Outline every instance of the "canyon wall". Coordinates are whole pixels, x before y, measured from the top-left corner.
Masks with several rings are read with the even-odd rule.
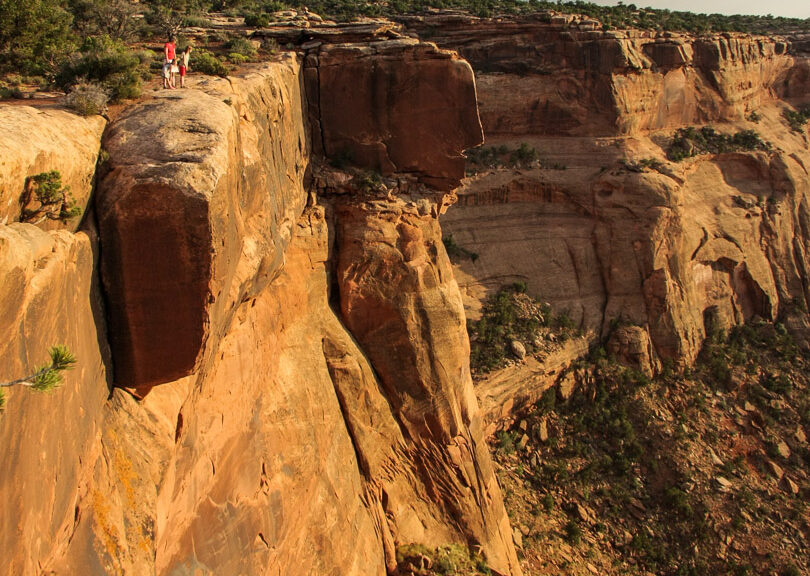
[[[382,574],[395,572],[397,546],[459,544],[479,552],[498,574],[520,574],[509,523],[490,461],[471,381],[463,307],[436,221],[463,173],[463,149],[482,142],[472,70],[452,54],[411,39],[319,49],[313,68],[291,53],[230,78],[201,80],[190,90],[158,94],[124,109],[94,145],[105,149],[95,196],[81,232],[48,232],[26,223],[2,226],[3,321],[8,323],[3,376],[8,381],[33,371],[50,344],[65,343],[79,359],[59,389],[49,395],[11,389],[0,424],[4,443],[2,541],[13,574]],[[368,172],[331,170],[341,185],[318,188],[323,164],[311,156],[313,133],[319,143],[370,138],[394,159],[380,188],[354,187]],[[323,99],[316,115],[307,93],[340,95],[343,77],[326,69],[348,66],[374,80],[371,97],[400,94],[399,117],[383,106],[357,110],[357,124],[340,123]],[[449,77],[445,99],[439,102],[435,78]],[[434,138],[414,144],[410,130]],[[417,108],[410,120],[404,111],[410,99]]]
[[[653,342],[649,371],[665,359],[688,365],[695,360],[708,330],[725,329],[756,317],[785,322],[800,340],[806,339],[807,276],[806,255],[809,239],[806,226],[810,157],[806,132],[793,132],[782,116],[789,104],[807,103],[807,45],[790,39],[728,34],[697,38],[671,33],[601,30],[592,23],[552,14],[526,18],[479,19],[467,15],[439,15],[401,18],[404,26],[465,57],[474,68],[486,145],[515,151],[522,143],[538,152],[538,160],[528,165],[478,167],[458,191],[458,202],[442,221],[444,234],[477,258],[460,258],[455,267],[468,315],[477,319],[485,299],[504,284],[525,280],[532,294],[550,303],[557,312],[567,312],[589,335],[591,342],[608,338],[617,324],[642,326],[641,341],[616,346],[644,347]],[[669,162],[665,153],[676,129],[709,124],[725,134],[754,129],[772,148],[767,151],[699,155],[681,162]],[[477,391],[480,398],[505,398],[509,387],[526,402],[554,383],[580,352],[573,350],[567,360],[561,356],[521,374],[497,373],[481,379]],[[503,402],[487,403],[487,418],[502,416]],[[526,390],[525,381],[534,381],[533,393]],[[500,160],[508,163],[509,151]]]
[[[731,35],[700,39],[638,32],[604,32],[560,17],[500,21],[445,15],[349,25],[267,29],[262,34],[300,47],[226,79],[202,79],[189,90],[156,94],[124,108],[109,126],[55,109],[0,107],[0,126],[16,130],[0,167],[0,322],[5,326],[0,377],[6,382],[34,372],[53,344],[66,344],[79,358],[62,387],[49,395],[9,388],[1,420],[0,543],[12,574],[390,574],[396,571],[396,549],[405,544],[461,544],[482,553],[495,574],[518,575],[521,570],[485,441],[488,425],[565,377],[572,362],[598,341],[651,371],[663,360],[693,362],[706,333],[754,318],[779,319],[800,336],[806,332],[809,159],[807,133],[790,132],[781,113],[807,93],[808,60],[795,42]],[[466,323],[494,290],[518,279],[585,330],[544,359],[531,358],[472,384]],[[724,132],[755,128],[772,149],[700,156],[668,163],[664,151],[676,127],[711,122]],[[80,222],[19,223],[25,178],[57,168],[87,214]],[[541,159],[528,166],[488,166],[465,178],[463,153],[487,137],[488,144],[534,147]],[[478,257],[450,263],[442,238],[449,236]],[[406,35],[428,36],[437,46]]]

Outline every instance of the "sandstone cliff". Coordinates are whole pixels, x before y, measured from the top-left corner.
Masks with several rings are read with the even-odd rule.
[[[0,111],[0,150],[4,150],[0,163],[0,225],[19,221],[23,207],[21,203],[27,177],[54,170],[59,171],[63,185],[69,187],[70,194],[83,213],[90,198],[100,147],[101,135],[106,123],[100,116],[84,118],[58,108],[35,108],[27,106],[1,106]],[[68,228],[74,231],[79,223],[77,218],[73,218],[65,226],[56,221],[45,220],[39,226],[46,229]]]
[[[2,375],[10,379],[29,369],[49,343],[65,341],[80,358],[80,366],[53,395],[10,394],[2,432],[20,461],[4,467],[3,547],[13,551],[12,573],[98,574],[199,573],[224,574],[384,574],[396,570],[396,547],[406,544],[459,544],[481,553],[498,574],[520,574],[509,524],[489,458],[471,380],[463,309],[436,219],[448,202],[435,188],[454,188],[463,174],[463,148],[482,142],[471,68],[452,54],[415,41],[389,41],[321,49],[308,82],[300,58],[288,55],[228,80],[209,80],[181,93],[161,94],[127,108],[105,132],[103,144],[109,155],[99,174],[93,210],[100,234],[47,233],[23,224],[7,228],[3,249],[11,326],[28,316],[32,325],[4,344],[19,357]],[[312,134],[319,142],[378,142],[393,163],[384,167],[359,157],[354,163],[395,176],[382,191],[351,184],[365,173],[333,171],[342,184],[327,190],[313,185]],[[416,98],[416,116],[389,115],[386,107],[372,107],[352,125],[335,115],[352,98],[323,100],[315,115],[310,94],[341,94],[344,78],[338,68],[348,66],[372,79],[368,100],[394,94]],[[35,466],[53,471],[52,491],[31,507],[36,487],[19,479],[35,477]],[[32,416],[24,428],[14,422],[31,411],[58,414],[64,426],[44,429]],[[433,87],[438,76],[450,79],[444,101]],[[101,312],[98,277],[105,293],[106,315]],[[55,310],[32,305],[39,297]]]
[[[413,31],[430,31],[432,40],[465,56],[475,69],[482,121],[489,144],[515,149],[523,142],[538,151],[539,161],[532,166],[486,168],[468,179],[460,190],[458,203],[443,220],[443,230],[478,259],[459,261],[456,270],[468,312],[474,317],[486,296],[507,282],[528,281],[529,289],[602,339],[609,336],[616,320],[644,328],[625,346],[645,348],[642,339],[651,338],[653,351],[647,370],[665,358],[688,364],[695,358],[709,329],[724,329],[755,317],[784,321],[800,329],[805,324],[797,310],[806,308],[806,210],[810,156],[806,136],[791,131],[781,115],[789,100],[806,94],[806,52],[786,39],[761,39],[738,34],[699,38],[633,31],[576,30],[561,22],[436,16],[403,20]],[[771,151],[704,155],[679,163],[667,162],[666,149],[676,128],[710,123],[725,133],[752,129],[773,145]],[[495,375],[480,384],[481,397],[503,396],[503,375]],[[526,401],[557,380],[559,369],[539,369],[546,374]],[[536,376],[511,375],[517,393]],[[638,165],[641,160],[657,162],[658,170]],[[501,413],[497,404],[490,415]]]
[[[498,575],[522,574],[485,441],[488,425],[565,377],[571,361],[611,335],[610,351],[650,372],[664,359],[690,363],[708,331],[759,317],[782,320],[801,334],[807,305],[806,252],[810,244],[807,134],[791,133],[781,117],[787,101],[807,94],[807,58],[792,42],[729,35],[708,39],[595,30],[593,23],[571,30],[569,21],[488,21],[458,15],[351,25],[265,31],[301,48],[228,79],[207,79],[191,90],[155,95],[125,109],[102,136],[108,157],[95,174],[102,121],[80,119],[63,111],[0,110],[0,121],[38,135],[1,162],[0,321],[6,328],[0,377],[9,380],[31,371],[51,344],[66,343],[81,360],[60,390],[43,397],[12,389],[0,425],[4,465],[0,474],[0,544],[13,574],[393,574],[398,545],[459,543],[481,553]],[[472,385],[465,317],[475,317],[488,293],[514,280],[528,280],[529,290],[569,314],[585,331],[544,359],[529,358]],[[98,183],[82,231],[47,231],[19,222],[19,191],[27,175],[57,168],[86,205],[94,177]],[[666,162],[664,149],[675,128],[708,121],[727,131],[753,127],[773,145],[769,151],[698,156],[678,164]],[[464,150],[482,142],[482,127],[489,144],[535,147],[543,163],[487,169],[464,180]],[[449,234],[479,257],[451,265],[441,238]],[[439,47],[405,36],[409,31],[429,32]],[[58,151],[75,143],[76,158]],[[638,167],[652,157],[659,169]]]

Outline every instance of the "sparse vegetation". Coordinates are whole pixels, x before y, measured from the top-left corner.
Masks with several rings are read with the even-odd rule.
[[[472,554],[464,544],[454,544],[432,548],[419,544],[408,544],[397,548],[396,554],[398,573],[404,576],[489,576],[491,572],[483,558]]]
[[[460,246],[456,242],[452,234],[444,237],[442,240],[448,255],[451,260],[455,262],[464,259],[468,259],[474,262],[478,260],[479,256],[478,254]]]
[[[524,169],[535,168],[558,170],[566,170],[565,166],[558,163],[550,163],[542,159],[536,149],[526,143],[522,143],[514,149],[504,145],[489,147],[479,147],[466,151],[468,167],[467,171],[474,174],[486,169],[502,167],[520,168]]]
[[[225,48],[228,54],[228,60],[235,64],[238,64],[250,61],[256,58],[258,51],[251,41],[246,38],[240,37],[236,37],[231,39],[225,44]]]
[[[38,392],[49,392],[61,385],[64,371],[71,369],[76,362],[76,358],[67,347],[60,345],[49,349],[50,363],[42,365],[30,375],[10,382],[0,383],[0,411],[5,407],[5,398],[1,388],[17,386],[27,387]]]
[[[200,73],[205,74],[224,77],[228,75],[228,69],[222,61],[209,51],[204,49],[199,49],[194,52],[194,69]]]
[[[810,462],[807,439],[796,435],[797,426],[810,425],[808,361],[781,325],[759,321],[724,332],[712,331],[694,369],[679,371],[672,363],[655,379],[618,364],[600,348],[575,366],[574,377],[578,384],[570,398],[562,400],[552,387],[532,406],[502,424],[492,442],[512,525],[524,526],[538,538],[523,541],[529,568],[593,565],[601,574],[656,574],[667,576],[714,574],[803,574],[808,546],[805,499],[810,488],[802,471]],[[514,451],[501,448],[507,437],[512,440]],[[794,518],[776,525],[767,518]]]
[[[72,87],[91,81],[102,85],[114,102],[128,98],[135,98],[139,96],[141,79],[140,75],[141,61],[137,54],[120,41],[105,36],[87,38],[82,45],[80,50],[67,59],[62,65],[56,77],[56,83],[61,89],[68,90]]]
[[[80,81],[72,87],[65,100],[65,104],[79,114],[83,116],[99,115],[105,113],[109,99],[109,93],[102,85],[95,82],[84,81]]]
[[[59,171],[54,170],[37,174],[26,179],[26,183],[21,202],[22,206],[21,221],[35,224],[47,219],[65,222],[81,214],[81,209],[74,201],[68,187],[62,186],[61,175]]]
[[[639,173],[650,171],[664,172],[665,167],[664,163],[655,158],[644,158],[637,161],[633,161],[626,159],[622,160],[622,164],[627,171]]]
[[[782,113],[785,119],[794,132],[802,132],[806,123],[810,120],[810,106],[806,106],[798,110],[793,110],[787,109]]]
[[[722,134],[710,126],[705,126],[699,129],[689,127],[678,130],[670,144],[667,154],[671,161],[678,162],[684,159],[702,154],[716,154],[740,151],[771,150],[771,145],[762,139],[754,130],[742,130],[733,135]]]
[[[518,342],[525,350],[527,356],[537,353],[546,348],[553,346],[579,334],[579,329],[566,313],[554,315],[549,305],[538,301],[526,293],[528,288],[525,282],[517,282],[502,288],[486,302],[481,320],[476,321],[468,320],[467,325],[471,343],[471,367],[474,372],[486,372],[503,366],[509,357],[515,355],[514,342]]]

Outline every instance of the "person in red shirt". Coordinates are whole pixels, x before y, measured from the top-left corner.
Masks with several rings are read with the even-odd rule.
[[[176,56],[175,49],[175,37],[170,35],[169,41],[164,44],[164,71],[168,67],[168,75],[164,72],[164,88],[175,88],[175,74],[174,72]]]

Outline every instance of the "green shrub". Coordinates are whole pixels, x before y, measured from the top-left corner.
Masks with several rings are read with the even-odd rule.
[[[810,106],[806,106],[798,110],[784,110],[783,115],[793,131],[798,132],[802,132],[804,126],[810,119]]]
[[[257,54],[257,49],[250,40],[242,37],[236,37],[231,39],[224,45],[229,54],[238,54],[243,56],[247,60],[255,58]]]
[[[565,527],[565,538],[569,543],[573,545],[577,545],[581,542],[582,534],[582,530],[579,525],[575,520],[571,519],[567,523]]]
[[[228,69],[219,59],[210,52],[203,49],[193,51],[193,60],[194,70],[204,74],[224,77],[228,75]]]
[[[452,234],[442,238],[442,240],[449,258],[454,262],[463,259],[469,259],[475,262],[479,258],[478,254],[460,246],[456,243]]]
[[[65,345],[52,346],[49,351],[50,363],[44,364],[37,368],[34,373],[13,381],[0,383],[0,388],[18,386],[26,387],[38,392],[51,392],[61,385],[64,371],[72,369],[77,361],[75,356]],[[0,389],[0,412],[5,406],[5,398],[2,389]]]
[[[228,54],[227,58],[232,64],[237,65],[242,64],[248,62],[250,58],[240,53],[235,53],[233,52]]]
[[[496,435],[496,450],[503,455],[508,455],[515,452],[515,434],[507,431],[499,431]]]
[[[100,84],[81,80],[72,87],[65,100],[67,106],[83,116],[88,116],[102,114],[106,111],[109,95],[107,90]]]
[[[510,155],[510,163],[515,166],[521,166],[526,167],[539,160],[539,156],[537,150],[525,143],[521,143],[519,147]]]
[[[676,132],[670,144],[667,154],[669,159],[675,162],[702,154],[716,154],[741,151],[771,150],[771,144],[763,140],[754,130],[742,130],[733,135],[729,135],[720,133],[710,126],[705,126],[699,129],[692,127],[680,129]]]
[[[56,170],[37,174],[26,179],[25,189],[23,195],[21,221],[36,224],[46,219],[57,220],[64,222],[81,214],[81,208],[75,202],[70,194],[69,187],[63,187],[60,172]]]
[[[128,98],[137,98],[140,94],[140,78],[139,69],[141,61],[138,55],[127,48],[121,41],[102,36],[87,38],[79,51],[65,61],[56,77],[56,85],[65,90],[84,81],[94,81],[102,85],[108,92],[113,102]]]
[[[268,26],[270,22],[270,16],[265,13],[249,13],[244,16],[246,26],[251,27],[262,28]]]
[[[54,63],[62,59],[75,48],[75,37],[71,29],[71,16],[65,8],[65,4],[60,0],[0,0],[0,72],[16,71],[31,74],[51,75],[54,70]]]

